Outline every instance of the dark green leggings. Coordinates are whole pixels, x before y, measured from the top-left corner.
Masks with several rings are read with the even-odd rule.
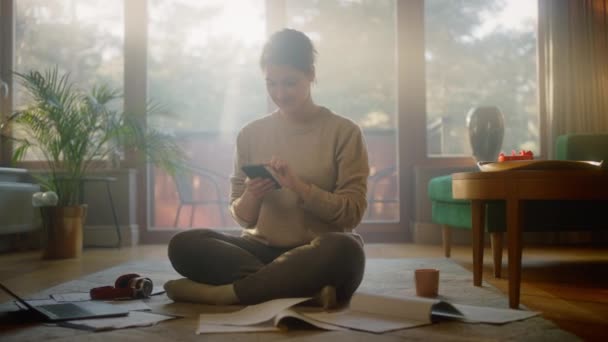
[[[314,296],[323,286],[330,285],[335,286],[338,303],[346,303],[358,287],[363,277],[365,262],[364,252],[360,241],[348,233],[327,233],[319,236],[307,244],[293,248],[279,248],[266,245],[249,237],[232,236],[208,229],[197,229],[179,233],[173,237],[169,244],[168,252],[169,258],[175,270],[183,276],[197,282],[213,285],[234,283],[234,290],[241,304],[254,304],[273,299],[281,298]]]

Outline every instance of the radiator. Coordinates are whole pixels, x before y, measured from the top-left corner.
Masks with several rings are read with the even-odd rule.
[[[36,211],[31,202],[32,194],[40,190],[39,185],[28,182],[28,175],[26,170],[10,168],[0,168],[0,235],[25,232],[34,230],[39,228],[39,216]]]

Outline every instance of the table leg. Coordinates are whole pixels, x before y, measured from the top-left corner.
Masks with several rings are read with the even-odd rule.
[[[508,199],[506,205],[507,215],[506,220],[507,225],[508,247],[509,293],[509,307],[515,309],[519,308],[520,292],[521,269],[522,253],[522,236],[521,205],[520,201],[515,199]]]
[[[499,278],[501,277],[502,260],[503,246],[503,232],[492,232],[490,234],[491,246],[493,257],[494,277]]]
[[[472,216],[472,224],[473,246],[473,260],[474,286],[481,286],[482,278],[484,240],[485,212],[485,202],[480,200],[471,200]]]

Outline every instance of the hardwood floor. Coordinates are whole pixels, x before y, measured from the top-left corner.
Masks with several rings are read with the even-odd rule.
[[[586,340],[603,340],[607,334],[608,324],[608,256],[608,249],[590,248],[545,247],[541,248],[526,247],[524,250],[521,295],[521,303],[531,309],[543,312],[544,317],[553,321],[563,329],[569,331]],[[82,258],[74,260],[42,261],[38,252],[17,253],[0,255],[0,281],[20,294],[26,296],[60,283],[75,279],[130,260],[147,259],[166,259],[166,245],[145,245],[130,248],[114,249],[88,249],[84,251]],[[366,249],[367,256],[371,258],[406,258],[439,257],[443,256],[441,247],[409,244],[367,244]],[[506,250],[503,258],[503,279],[493,278],[490,250],[486,248],[483,279],[507,294],[507,284]],[[472,272],[471,248],[467,246],[453,246],[452,259]],[[8,296],[0,292],[0,303],[9,300]]]

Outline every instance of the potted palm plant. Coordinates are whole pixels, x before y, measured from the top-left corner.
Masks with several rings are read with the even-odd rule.
[[[147,128],[130,115],[116,108],[116,103],[122,96],[120,91],[104,85],[92,87],[91,91],[84,91],[71,82],[68,74],[59,74],[57,67],[43,72],[34,70],[26,73],[15,73],[29,100],[29,105],[13,113],[9,118],[15,133],[11,137],[14,146],[13,161],[22,160],[29,151],[46,162],[45,172],[36,177],[45,189],[56,193],[58,198],[57,206],[42,208],[46,239],[44,258],[63,258],[80,256],[82,248],[82,227],[86,212],[86,203],[80,203],[83,179],[94,168],[107,167],[108,161],[128,149],[137,150],[151,162],[172,173],[186,162],[185,154],[171,136]],[[148,112],[154,112],[156,108],[149,105]]]

